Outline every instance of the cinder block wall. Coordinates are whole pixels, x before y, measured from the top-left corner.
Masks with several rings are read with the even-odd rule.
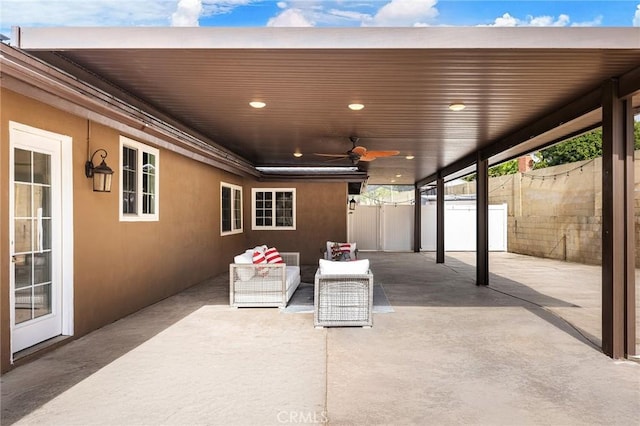
[[[602,172],[602,159],[595,159],[493,178],[489,180],[489,204],[508,203],[508,251],[511,252],[588,264],[601,264]],[[635,174],[636,178],[635,191],[635,226],[636,246],[640,248],[640,165],[638,161],[640,157],[640,151],[636,151]],[[447,188],[447,194],[475,193],[475,181]],[[640,250],[636,250],[636,267],[640,267]]]

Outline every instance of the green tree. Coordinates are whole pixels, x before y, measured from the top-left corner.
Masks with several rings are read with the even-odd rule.
[[[540,160],[535,166],[536,169],[595,158],[602,155],[602,129],[600,128],[544,149],[540,150],[539,155]],[[640,122],[636,121],[634,124],[635,149],[640,149]]]
[[[540,161],[535,164],[535,168],[540,168],[552,166],[595,158],[602,155],[602,132],[600,128],[557,144],[540,150],[539,155]]]
[[[594,130],[541,150],[535,155],[540,159],[534,164],[534,168],[537,169],[573,162],[587,160],[598,157],[602,155],[602,129],[600,128]],[[517,160],[511,160],[489,168],[489,176],[494,177],[516,173],[518,170],[518,165]],[[635,150],[640,149],[640,121],[635,121],[634,126]],[[472,174],[464,178],[464,180],[471,181],[475,180],[476,175]]]

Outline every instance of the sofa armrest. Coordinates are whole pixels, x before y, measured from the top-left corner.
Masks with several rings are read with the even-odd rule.
[[[300,262],[299,258],[300,258],[299,252],[280,252],[280,256],[281,256],[285,264],[289,266],[300,266]]]

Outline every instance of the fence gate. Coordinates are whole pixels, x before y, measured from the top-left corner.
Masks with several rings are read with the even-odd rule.
[[[349,241],[355,241],[359,250],[382,251],[412,251],[414,227],[413,220],[414,205],[398,205],[368,206],[358,205],[355,211],[350,211],[348,217],[348,233]]]

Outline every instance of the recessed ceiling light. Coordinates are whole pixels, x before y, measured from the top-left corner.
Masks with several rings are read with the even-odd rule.
[[[359,103],[353,103],[348,105],[348,107],[352,110],[362,110],[364,107],[364,105]]]
[[[402,177],[402,175],[400,174],[396,174],[395,177],[398,178]]]
[[[249,103],[250,106],[257,109],[264,108],[266,105],[267,104],[261,101],[253,101]]]
[[[466,107],[466,105],[464,103],[460,102],[454,102],[456,103],[452,103],[449,105],[449,109],[452,111],[461,111],[465,109]]]
[[[397,180],[393,179],[392,178],[391,183],[395,183],[396,181]]]
[[[405,157],[407,160],[411,160],[415,158],[416,157],[412,155],[408,155]]]
[[[299,152],[294,152],[293,156],[298,158],[303,156],[303,154]]]

